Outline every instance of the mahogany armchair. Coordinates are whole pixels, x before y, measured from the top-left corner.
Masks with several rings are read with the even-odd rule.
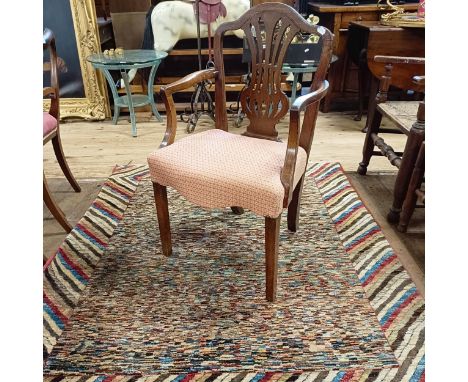
[[[276,298],[280,220],[283,209],[288,209],[287,221],[289,230],[296,231],[298,226],[300,199],[320,101],[326,94],[328,87],[325,77],[330,62],[333,34],[326,28],[309,24],[290,6],[278,3],[264,3],[251,8],[240,19],[220,25],[214,37],[215,68],[196,72],[161,89],[167,115],[167,130],[159,149],[149,155],[148,160],[154,193],[163,254],[167,256],[171,255],[172,249],[166,186],[172,187],[190,201],[205,208],[218,208],[231,207],[232,211],[239,214],[246,208],[265,218],[266,299],[273,302]],[[289,100],[281,90],[281,69],[286,50],[295,35],[299,32],[318,35],[323,41],[323,48],[319,64],[309,94],[297,98],[291,107],[288,141],[284,143],[279,140],[276,125],[288,112]],[[250,121],[243,135],[229,133],[226,109],[225,80],[222,50],[225,32],[242,29],[245,33],[252,56],[252,81],[241,95],[241,105]],[[173,98],[174,93],[204,80],[215,80],[215,129],[191,135],[175,142],[177,119]],[[301,126],[301,112],[305,112]]]
[[[366,175],[371,156],[386,156],[391,164],[397,167],[398,171],[393,194],[393,202],[386,219],[392,223],[398,223],[402,206],[404,201],[416,159],[421,145],[424,140],[425,134],[424,101],[387,101],[388,90],[392,84],[403,90],[410,90],[423,94],[425,89],[424,70],[425,59],[417,57],[375,56],[374,61],[385,64],[385,72],[380,80],[379,91],[376,97],[374,106],[369,112],[369,125],[363,147],[363,157],[359,165],[357,172],[362,175]],[[383,140],[379,133],[404,133],[408,138],[403,152],[397,152]],[[397,128],[388,130],[380,127],[383,116],[391,120]],[[376,146],[380,151],[373,151]]]
[[[43,33],[43,50],[48,50],[49,54],[49,61],[44,63],[44,71],[50,72],[50,86],[43,88],[43,98],[48,97],[51,99],[49,111],[43,113],[43,145],[51,141],[58,162],[64,174],[71,185],[76,192],[80,192],[81,188],[75,179],[68,166],[62,147],[60,138],[59,117],[59,102],[60,98],[59,93],[58,70],[56,47],[54,33],[46,27]],[[70,232],[72,228],[61,209],[55,201],[52,196],[46,180],[45,174],[43,172],[43,198],[44,202],[54,217],[67,232]]]

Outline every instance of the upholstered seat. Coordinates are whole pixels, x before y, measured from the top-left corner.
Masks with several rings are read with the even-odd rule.
[[[162,185],[172,187],[193,203],[208,208],[218,208],[234,206],[242,206],[262,216],[277,217],[283,209],[284,189],[280,177],[286,154],[286,143],[237,135],[219,129],[215,129],[189,136],[181,139],[169,146],[157,150],[148,156],[148,160],[152,181]],[[306,168],[307,154],[303,148],[299,146],[293,188],[298,183]]]
[[[50,133],[57,127],[57,121],[53,116],[46,112],[43,112],[43,137],[47,136]]]

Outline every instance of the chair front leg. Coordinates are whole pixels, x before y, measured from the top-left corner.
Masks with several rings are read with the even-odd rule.
[[[163,255],[166,256],[170,256],[172,253],[172,249],[171,236],[169,214],[168,208],[167,189],[166,187],[154,182],[153,181],[153,186],[156,208],[159,228],[162,247]]]
[[[299,223],[300,205],[302,191],[305,178],[305,173],[296,186],[294,190],[292,198],[290,203],[288,207],[287,217],[288,227],[289,231],[296,232],[298,228]]]
[[[278,262],[279,231],[280,225],[281,215],[276,218],[265,217],[265,252],[266,274],[266,300],[273,303],[276,299],[277,284]]]

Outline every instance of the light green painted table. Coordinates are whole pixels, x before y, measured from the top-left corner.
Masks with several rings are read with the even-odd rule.
[[[297,86],[299,74],[310,73],[314,73],[318,68],[318,62],[311,61],[307,63],[294,65],[284,64],[282,67],[282,73],[293,73],[293,81],[290,102],[292,104],[296,98]],[[339,58],[335,55],[332,55],[331,62],[332,64]]]
[[[87,59],[94,67],[101,70],[104,74],[109,84],[113,96],[114,108],[113,124],[116,124],[120,114],[120,108],[125,107],[129,109],[132,128],[132,136],[136,138],[137,134],[136,121],[134,107],[140,107],[150,104],[153,112],[158,121],[163,121],[157,110],[154,100],[153,87],[157,69],[162,60],[167,56],[167,52],[150,50],[124,50],[123,54],[105,55],[101,53],[90,55]],[[129,82],[128,71],[132,69],[148,68],[151,67],[148,83],[148,94],[136,94],[132,95]],[[126,89],[126,95],[122,96],[118,96],[117,86],[109,71],[112,70],[119,70]]]

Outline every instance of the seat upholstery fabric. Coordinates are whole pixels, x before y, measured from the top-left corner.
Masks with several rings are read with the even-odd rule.
[[[283,208],[284,188],[280,179],[280,173],[283,166],[287,147],[286,143],[237,135],[216,129],[197,133],[181,139],[171,145],[157,150],[147,157],[152,181],[175,189],[191,202],[206,208],[221,208],[235,206],[246,208],[261,216],[278,217]],[[304,149],[299,146],[294,181],[295,186],[298,182],[306,169],[307,155]]]
[[[43,112],[43,137],[44,137],[54,130],[57,126],[57,121],[53,116],[46,112]]]

